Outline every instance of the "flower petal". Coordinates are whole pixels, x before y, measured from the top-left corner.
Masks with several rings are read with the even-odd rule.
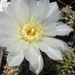
[[[7,36],[13,35],[14,34],[14,30],[10,25],[5,23],[6,24],[1,24],[0,27],[0,29],[3,33],[4,34]]]
[[[38,44],[40,48],[41,51],[46,53],[51,59],[58,60],[62,60],[63,59],[62,56],[61,51],[58,49],[54,49],[47,45],[46,43],[42,42],[38,42]]]
[[[0,24],[5,24],[5,23],[12,27],[13,28],[17,28],[15,27],[20,28],[17,22],[13,19],[6,13],[4,12],[0,12]]]
[[[63,35],[61,36],[68,35],[69,35],[70,32],[74,30],[69,26],[61,22],[58,22],[58,25],[54,28],[56,28],[56,32],[58,32],[57,36],[58,35]]]
[[[9,38],[5,38],[3,34],[1,32],[0,35],[0,45],[1,47],[5,47],[10,43],[13,41]]]
[[[38,42],[37,45],[38,45],[40,50],[44,52],[44,50],[46,54],[48,52],[47,48],[48,49],[45,43],[43,42]]]
[[[18,20],[18,23],[19,21],[21,25],[22,22],[25,23],[29,20],[29,11],[28,7],[25,2],[25,0],[22,0],[19,4],[19,10],[18,8],[19,11],[17,12],[20,12],[17,17],[17,18],[20,17]]]
[[[28,50],[29,44],[28,42],[23,42],[21,43],[22,47],[21,49],[25,51],[27,48]]]
[[[57,22],[55,23],[51,23],[47,25],[44,25],[44,32],[45,30],[44,35],[50,36],[63,35],[68,35],[73,29],[69,26],[61,22]]]
[[[56,2],[52,2],[51,4],[50,2],[50,11],[49,9],[50,12],[49,13],[45,19],[42,23],[46,25],[50,23],[58,21],[60,18],[60,12],[58,8],[58,6]]]
[[[22,38],[23,37],[18,34],[14,34],[9,37],[14,41],[18,41],[22,39]]]
[[[27,5],[29,9],[30,14],[29,12],[30,16],[31,18],[31,14],[32,16],[35,11],[36,11],[37,5],[37,0],[27,0]]]
[[[49,52],[45,53],[51,58],[55,60],[63,60],[62,55],[60,50],[56,50],[51,48],[52,47],[47,46],[47,51]],[[45,52],[45,51],[44,50],[44,52]]]
[[[0,30],[0,38],[3,38],[4,36]]]
[[[41,17],[37,20],[40,22],[43,21],[46,17],[49,11],[49,0],[40,0],[39,5],[40,12],[39,10],[40,14],[39,16]],[[45,10],[44,11],[44,9],[45,9]]]
[[[47,25],[43,25],[44,27],[44,34],[42,35],[49,36],[56,36],[57,32],[56,33],[56,28],[55,27],[57,26],[57,22],[53,23],[51,23]]]
[[[38,58],[40,51],[38,50],[34,50],[36,49],[32,47],[34,46],[30,46],[30,48],[29,46],[25,53],[25,54],[26,59],[31,63],[29,64],[33,65],[38,62]],[[35,58],[35,62],[33,61]],[[36,53],[36,51],[37,51],[37,52]],[[34,56],[35,56],[35,57],[34,58]]]
[[[43,23],[43,26],[45,31],[54,29],[54,27],[56,27],[58,23],[56,22],[52,22],[54,23],[49,23],[48,25],[44,25]]]
[[[57,2],[51,2],[49,7],[50,9],[49,13],[48,13],[47,17],[50,16],[51,16],[51,15],[54,11],[59,10],[59,8]]]
[[[0,40],[0,45],[1,47],[5,47],[12,41],[8,38],[3,38],[1,39]]]
[[[59,33],[55,31],[57,30],[54,28],[53,29],[45,31],[43,35],[48,36],[57,36],[55,35]]]
[[[23,52],[21,51],[18,53],[16,54],[18,55],[14,55],[14,53],[9,53],[7,58],[7,62],[9,66],[16,66],[20,65],[24,58]]]
[[[33,65],[34,66],[30,65],[30,70],[36,73],[36,75],[40,75],[38,74],[42,71],[44,63],[42,58],[41,55],[38,57],[38,63],[37,63]]]
[[[18,0],[14,1],[16,0],[12,0],[10,4],[8,6],[6,10],[6,14],[7,13],[20,24],[21,22],[25,22],[23,21],[27,19],[25,18],[27,18],[29,14],[28,15],[29,12],[27,7],[25,3],[23,3],[23,1]],[[16,4],[17,4],[17,5],[16,6]],[[24,9],[24,10],[23,11],[23,9]]]
[[[58,39],[53,38],[49,37],[44,37],[43,40],[43,42],[47,44],[49,46],[56,50],[58,50],[58,49],[62,51],[63,52],[69,51],[70,50],[67,44],[66,42],[65,44],[65,42]]]
[[[41,69],[42,71],[43,66],[43,62],[39,49],[38,49],[35,47],[30,45],[30,46],[25,52],[26,61],[27,59],[29,62],[31,71],[35,72],[36,73],[40,73]],[[35,61],[34,62],[34,60],[35,60]],[[42,64],[42,65],[41,66],[41,64]]]
[[[14,42],[10,43],[7,47],[7,51],[10,52],[16,52],[20,50],[21,48],[21,42]]]

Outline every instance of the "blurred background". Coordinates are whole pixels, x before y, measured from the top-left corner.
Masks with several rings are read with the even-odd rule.
[[[50,0],[50,2],[52,2],[56,1],[58,3],[59,7],[62,12],[63,15],[62,16],[60,20],[69,25],[74,29],[74,31],[73,31],[68,35],[70,36],[62,36],[64,37],[60,36],[56,36],[55,38],[58,38],[65,41],[69,46],[71,50],[70,52],[63,54],[63,56],[64,60],[62,61],[55,61],[49,58],[48,58],[46,54],[42,52],[41,53],[43,57],[45,65],[44,64],[44,68],[40,74],[41,75],[75,75],[75,4],[75,0]],[[29,63],[24,59],[24,60],[21,65],[19,68],[18,66],[19,70],[19,74],[17,75],[36,75],[30,71],[28,67],[29,67]],[[7,72],[12,71],[7,69],[10,67],[7,66],[6,61],[5,55],[7,55],[4,49],[3,61],[1,62],[3,62],[2,65],[1,73],[3,74],[0,75],[6,75],[8,74],[4,74],[2,73],[4,69],[4,71],[9,71]],[[67,12],[63,12],[63,10],[69,11]],[[6,68],[2,67],[5,65],[5,67],[8,67]],[[7,1],[10,2],[10,0]],[[74,14],[71,13],[74,12]],[[74,19],[72,19],[73,17]],[[15,75],[14,73],[13,75]],[[70,15],[67,15],[68,14]]]

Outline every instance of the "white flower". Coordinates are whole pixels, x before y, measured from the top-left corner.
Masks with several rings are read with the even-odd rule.
[[[65,24],[64,24],[61,22],[57,22],[60,18],[60,12],[58,8],[58,6],[56,2],[50,3],[49,4],[49,0],[39,0],[41,1],[33,0],[12,0],[8,7],[2,12],[0,14],[0,28],[2,32],[2,34],[0,34],[0,46],[8,48],[6,49],[9,53],[7,59],[8,64],[9,66],[13,66],[20,65],[24,58],[29,61],[29,64],[30,70],[34,72],[38,75],[41,71],[43,69],[43,65],[44,65],[42,57],[40,51],[44,52],[51,58],[55,60],[63,60],[61,52],[69,51],[68,45],[64,42],[58,39],[55,39],[54,36],[58,35],[62,36],[63,35],[68,35],[71,30],[72,32],[72,28],[71,28]]]

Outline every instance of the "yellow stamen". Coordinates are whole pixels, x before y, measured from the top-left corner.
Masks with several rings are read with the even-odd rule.
[[[22,37],[23,40],[31,42],[41,40],[43,33],[43,29],[42,25],[37,22],[29,22],[26,24],[24,24],[21,30],[21,35],[23,38]]]

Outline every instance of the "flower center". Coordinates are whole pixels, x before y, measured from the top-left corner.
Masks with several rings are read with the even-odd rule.
[[[22,29],[22,32],[23,40],[31,42],[41,40],[43,32],[43,28],[42,25],[37,22],[30,22],[26,24],[25,24]]]

